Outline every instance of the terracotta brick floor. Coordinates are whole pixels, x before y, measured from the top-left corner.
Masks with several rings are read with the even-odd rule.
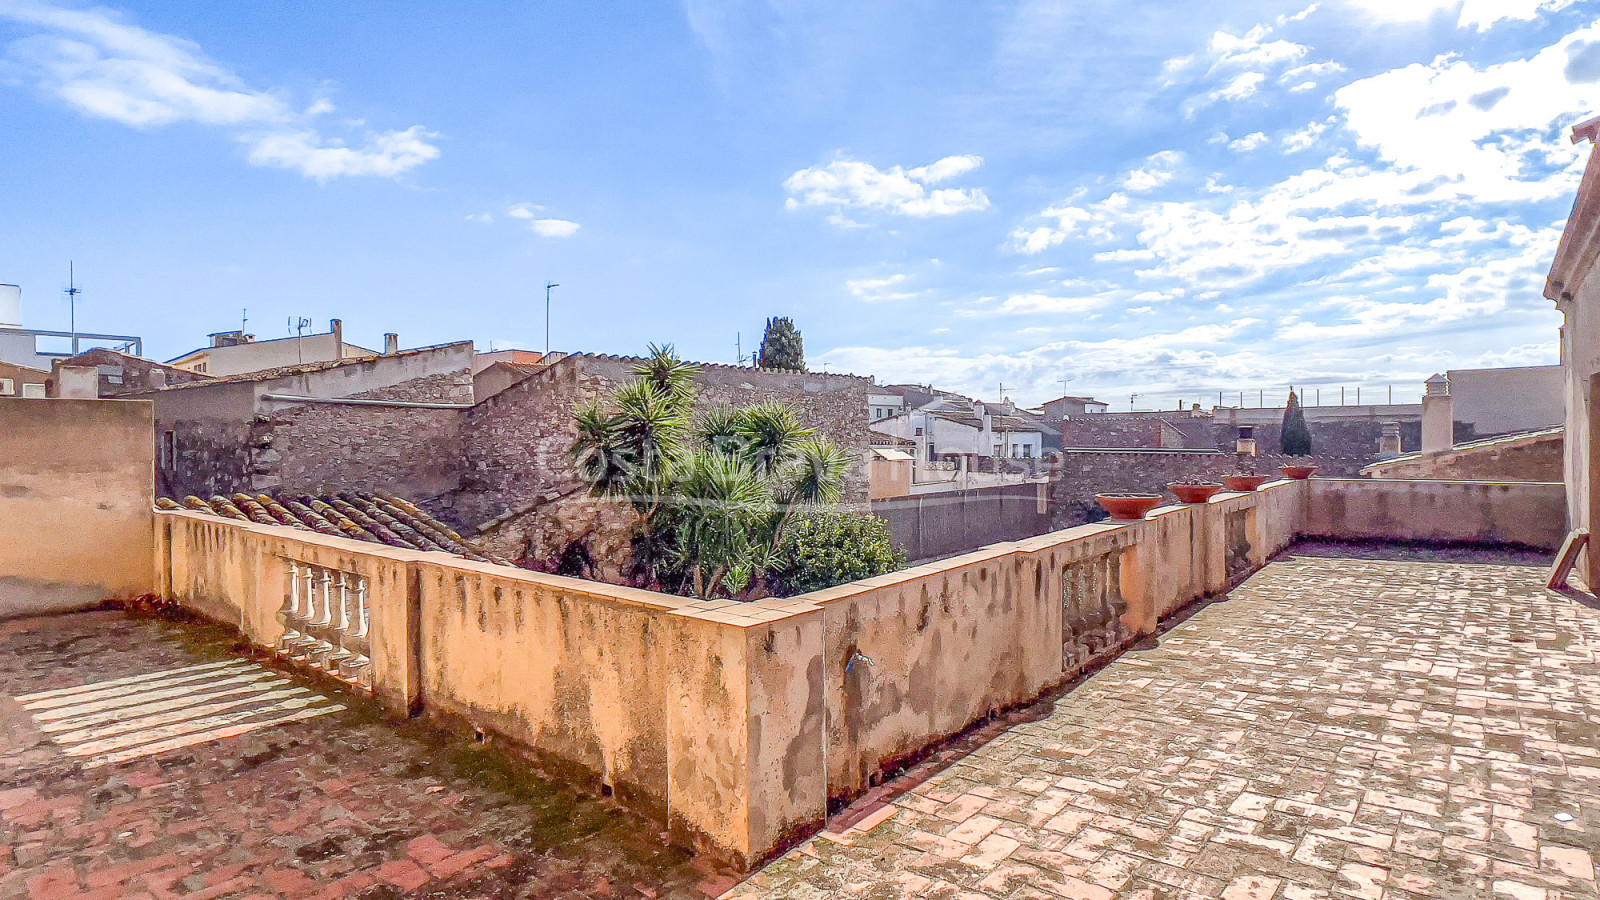
[[[369,703],[316,684],[283,685],[254,666],[242,670],[287,695],[289,707],[303,711],[336,703],[349,708],[308,720],[281,724],[118,764],[85,768],[86,758],[69,756],[15,697],[228,660],[231,638],[220,629],[102,612],[0,623],[0,900],[73,898],[353,898],[380,900],[408,897],[471,898],[705,897],[723,892],[734,880],[709,865],[667,845],[658,829],[604,802],[533,777],[493,752],[445,736],[421,723],[385,723]],[[231,705],[221,716],[232,735],[249,709]],[[151,724],[173,719],[169,711],[158,710]]]
[[[1470,554],[1377,553],[1391,558],[1333,558],[1346,550],[1302,546],[1222,601],[1205,607],[1161,637],[1158,647],[1132,651],[1069,692],[984,731],[907,774],[730,893],[729,897],[1147,898],[1359,898],[1466,897],[1543,898],[1596,896],[1594,858],[1600,835],[1600,611],[1543,590],[1538,559],[1507,560]]]

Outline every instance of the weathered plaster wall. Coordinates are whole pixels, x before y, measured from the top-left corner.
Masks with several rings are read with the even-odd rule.
[[[1481,544],[1509,544],[1552,550],[1560,545],[1566,533],[1564,485],[1557,483],[1433,481],[1396,481],[1376,479],[1312,479],[1301,535],[1331,538]]]
[[[800,602],[727,613],[728,600],[708,603],[470,561],[186,512],[157,512],[156,534],[162,593],[271,647],[283,633],[276,615],[287,601],[289,560],[362,575],[369,585],[375,695],[395,712],[427,710],[468,721],[615,788],[622,800],[665,817],[682,836],[743,862],[755,860],[794,829],[820,822],[825,813],[820,760],[820,616],[810,621],[796,613],[816,609]]]
[[[0,397],[0,618],[85,608],[106,599],[133,597],[154,589],[151,527],[153,511],[152,411],[148,403],[92,400],[33,400]]]
[[[1560,504],[1560,485],[1485,485],[1330,479],[1274,482],[1253,493],[1224,493],[1203,504],[1162,507],[1145,520],[1079,526],[799,597],[743,604],[681,598],[181,512],[157,513],[164,591],[270,645],[280,633],[273,615],[285,602],[286,558],[361,574],[373,584],[374,673],[378,696],[397,711],[421,707],[461,718],[584,771],[638,806],[665,814],[679,834],[748,863],[762,858],[790,834],[821,822],[828,800],[857,796],[906,759],[1001,709],[1028,702],[1155,630],[1160,619],[1198,598],[1223,592],[1304,533],[1330,537],[1543,542],[1560,534],[1538,523]]]

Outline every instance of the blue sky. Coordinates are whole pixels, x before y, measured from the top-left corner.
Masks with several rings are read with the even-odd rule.
[[[687,357],[728,363],[774,313],[798,320],[813,367],[905,380],[1033,403],[1067,392],[1150,408],[1245,391],[1348,386],[1412,397],[1428,374],[1445,368],[1556,363],[1558,316],[1539,292],[1588,149],[1569,143],[1569,126],[1600,112],[1600,0],[1330,0],[1321,3],[955,2],[945,4],[703,0],[608,9],[606,4],[160,3],[108,7],[0,0],[0,281],[23,284],[25,325],[64,329],[67,260],[78,264],[81,328],[146,336],[149,355],[170,358],[248,317],[259,337],[285,335],[287,317],[343,318],[349,338],[373,346],[391,329],[408,345],[472,338],[481,347],[544,346],[543,282],[555,280],[554,347],[621,354],[672,341]]]

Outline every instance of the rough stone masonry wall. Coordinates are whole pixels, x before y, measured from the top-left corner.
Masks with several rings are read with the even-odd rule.
[[[467,458],[460,491],[451,503],[455,519],[479,530],[480,544],[507,557],[533,563],[549,563],[575,541],[582,543],[598,565],[597,576],[614,580],[627,568],[632,514],[588,497],[574,471],[569,452],[577,434],[571,414],[576,405],[605,396],[630,378],[636,360],[611,357],[571,356],[475,406],[465,418]],[[867,498],[868,406],[869,380],[857,377],[814,373],[781,373],[727,366],[705,366],[700,369],[698,410],[723,402],[742,406],[764,400],[777,400],[793,406],[804,424],[815,428],[849,450],[857,461],[848,476],[846,501],[865,505]]]
[[[454,518],[435,498],[452,496],[459,486],[463,454],[461,410],[263,402],[264,411],[245,416],[253,384],[237,384],[195,389],[237,394],[235,415],[187,413],[159,427],[172,431],[177,460],[160,472],[158,491],[167,496],[231,494],[236,492],[331,493],[342,491],[385,491],[414,500],[441,517]],[[465,369],[417,378],[353,395],[357,399],[380,399],[425,402],[467,402],[470,398],[469,371]]]
[[[1150,450],[1067,450],[1053,459],[1050,493],[1055,528],[1059,529],[1098,519],[1103,514],[1095,500],[1096,493],[1120,491],[1162,493],[1173,503],[1176,499],[1165,486],[1183,480],[1220,482],[1221,478],[1241,469],[1237,454]],[[1361,460],[1347,457],[1262,455],[1245,461],[1244,466],[1249,471],[1279,477],[1278,466],[1283,465],[1317,465],[1322,476],[1354,476],[1360,471]]]
[[[256,443],[257,487],[274,492],[320,494],[347,491],[387,492],[404,497],[450,519],[449,500],[458,491],[465,452],[462,424],[464,410],[324,404],[305,404],[278,409],[270,414]],[[467,370],[423,377],[355,395],[357,399],[373,399],[449,403],[464,402],[471,396]]]
[[[1377,464],[1363,471],[1368,477],[1391,479],[1434,479],[1476,481],[1563,482],[1564,434],[1557,432],[1535,438],[1488,444],[1446,452],[1392,460]]]

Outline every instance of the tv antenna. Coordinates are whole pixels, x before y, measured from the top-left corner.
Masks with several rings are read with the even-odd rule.
[[[311,319],[303,317],[290,317],[288,320],[290,330],[294,331],[297,342],[296,346],[297,352],[297,358],[300,363],[304,364],[303,353],[303,333],[305,329],[311,326]]]
[[[68,296],[69,304],[69,328],[71,335],[72,354],[76,356],[79,352],[79,341],[75,325],[75,304],[76,298],[82,291],[75,286],[75,274],[74,263],[69,260],[69,287],[63,292]]]
[[[1134,401],[1139,397],[1144,395],[1138,392],[1130,393],[1130,412],[1134,412]]]
[[[546,287],[546,330],[545,354],[548,355],[550,351],[550,305],[551,291],[554,287],[561,286],[557,283],[551,282],[547,282]]]

